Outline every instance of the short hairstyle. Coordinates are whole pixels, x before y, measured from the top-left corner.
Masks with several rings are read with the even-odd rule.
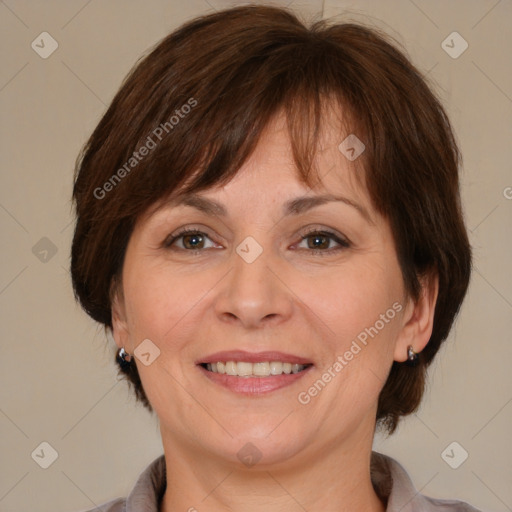
[[[323,19],[306,24],[288,9],[251,5],[229,9],[195,18],[168,35],[133,67],[77,159],[73,195],[77,218],[71,252],[71,273],[75,295],[86,312],[108,330],[112,328],[111,303],[122,269],[127,244],[137,220],[153,206],[176,191],[196,192],[227,183],[252,153],[264,129],[279,111],[285,112],[294,160],[301,180],[310,185],[320,130],[325,123],[324,108],[337,105],[342,109],[344,124],[367,146],[359,158],[364,168],[363,177],[373,205],[390,223],[407,295],[418,300],[423,278],[438,277],[439,287],[432,334],[415,368],[395,361],[379,397],[376,424],[393,434],[401,417],[416,411],[424,392],[426,371],[451,328],[467,290],[471,271],[471,252],[461,206],[458,175],[461,156],[448,117],[432,88],[393,38],[378,29],[357,23],[334,23]],[[134,363],[124,372],[138,399],[152,412]]]

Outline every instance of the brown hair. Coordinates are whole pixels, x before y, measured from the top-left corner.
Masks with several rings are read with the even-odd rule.
[[[77,160],[73,197],[76,203],[77,222],[72,245],[71,272],[75,294],[85,311],[94,319],[111,329],[111,291],[121,272],[127,243],[137,219],[157,202],[185,185],[185,192],[195,192],[228,182],[251,154],[268,122],[282,108],[286,114],[295,162],[302,180],[309,185],[319,131],[323,125],[322,108],[335,102],[342,107],[345,121],[367,147],[361,157],[366,185],[375,208],[390,221],[407,294],[417,301],[421,289],[420,278],[438,274],[439,286],[432,335],[415,368],[395,362],[379,397],[377,422],[392,434],[400,417],[417,410],[423,394],[427,367],[448,335],[468,287],[471,269],[471,252],[461,210],[458,170],[461,157],[447,115],[431,88],[390,36],[360,24],[316,21],[308,27],[287,9],[253,5],[229,9],[193,19],[166,37],[132,69]],[[125,372],[139,399],[151,410],[134,363]]]

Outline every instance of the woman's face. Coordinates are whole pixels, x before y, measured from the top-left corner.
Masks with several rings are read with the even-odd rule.
[[[372,207],[367,192],[356,183],[356,166],[340,152],[334,130],[324,138],[318,164],[322,185],[312,190],[297,179],[283,117],[275,118],[252,155],[228,185],[198,194],[203,200],[216,201],[225,212],[206,212],[190,205],[169,204],[139,221],[128,244],[122,276],[122,291],[113,307],[114,336],[118,344],[133,354],[146,393],[159,419],[164,442],[199,455],[238,462],[268,464],[308,461],[335,446],[358,446],[358,442],[372,442],[378,397],[394,359],[403,361],[411,338],[407,326],[414,307],[406,298],[390,226]],[[321,202],[310,199],[327,193],[345,199]],[[206,363],[219,363],[224,374],[208,370]],[[240,376],[253,371],[264,376]],[[183,228],[191,232],[179,236]]]

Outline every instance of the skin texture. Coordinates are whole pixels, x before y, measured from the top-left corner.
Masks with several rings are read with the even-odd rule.
[[[128,244],[121,285],[113,300],[113,332],[116,343],[132,354],[143,339],[151,339],[161,353],[149,367],[135,359],[145,391],[159,419],[167,469],[167,488],[160,511],[183,510],[218,511],[382,511],[386,509],[373,490],[369,467],[378,397],[394,360],[405,361],[409,344],[419,353],[430,339],[437,288],[435,279],[416,304],[406,297],[389,223],[373,209],[367,192],[354,178],[354,172],[362,172],[338,150],[340,129],[333,126],[323,134],[317,166],[323,183],[311,189],[298,180],[283,116],[279,114],[267,128],[255,151],[229,184],[199,193],[222,203],[228,211],[227,218],[208,215],[188,206],[162,207],[140,218]],[[276,350],[307,358],[315,365],[308,374],[286,388],[257,396],[243,396],[211,382],[194,363],[216,351],[236,349],[252,352]],[[299,392],[307,391],[367,327],[372,326],[396,302],[403,307],[307,405],[297,400]],[[342,202],[330,202],[297,215],[283,217],[282,206],[288,199],[324,193],[340,194],[367,210],[371,223],[355,208]],[[254,262],[246,263],[235,250],[247,236],[253,237],[264,250]],[[249,468],[236,455],[246,443],[253,443],[262,458]],[[185,226],[204,233],[203,238],[180,238],[167,248],[164,241]],[[347,249],[331,238],[301,238],[309,231],[330,231],[351,242]]]

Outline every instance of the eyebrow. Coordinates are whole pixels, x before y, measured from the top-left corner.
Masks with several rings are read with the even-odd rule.
[[[341,202],[356,209],[369,224],[376,225],[372,218],[364,207],[348,198],[342,196],[330,194],[324,194],[322,195],[297,197],[286,202],[283,207],[283,216],[298,215],[303,213],[315,207],[331,202]],[[185,206],[192,207],[208,215],[212,215],[226,217],[228,213],[224,205],[214,200],[206,198],[196,194],[186,194],[176,197],[167,204],[172,207]]]

